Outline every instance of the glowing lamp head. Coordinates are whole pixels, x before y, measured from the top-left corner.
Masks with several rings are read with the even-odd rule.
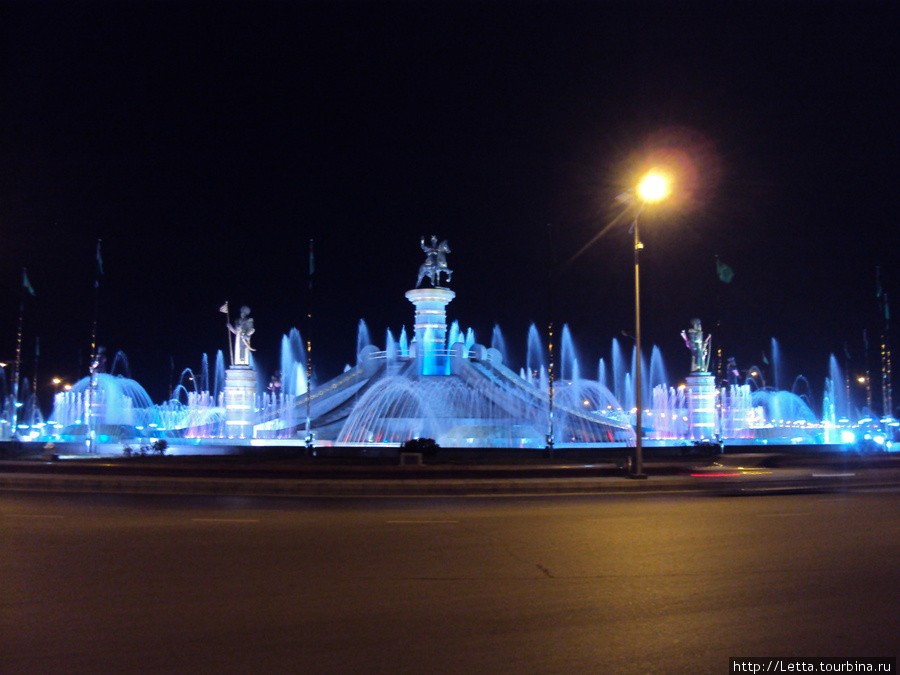
[[[651,170],[644,178],[637,187],[637,195],[645,202],[657,202],[667,197],[670,191],[668,178],[657,172]]]

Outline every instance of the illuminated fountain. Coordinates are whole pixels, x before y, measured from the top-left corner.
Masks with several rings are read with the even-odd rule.
[[[371,384],[359,395],[335,439],[338,444],[400,443],[415,438],[435,438],[439,444],[455,447],[545,447],[549,425],[549,392],[540,381],[523,379],[504,365],[499,350],[475,344],[468,348],[462,340],[449,349],[435,349],[431,359],[416,354],[414,340],[409,358],[400,359],[392,373],[384,353],[371,350],[362,354],[360,370],[372,369]],[[588,444],[630,441],[634,435],[626,416],[607,389],[594,382],[576,379],[557,383],[554,402],[554,423],[559,443]],[[446,374],[427,374],[435,365],[446,369]],[[359,377],[354,373],[347,373],[345,379]]]
[[[416,438],[434,438],[443,447],[482,448],[535,448],[633,444],[636,402],[634,393],[635,351],[628,358],[619,340],[612,340],[609,357],[599,360],[595,380],[585,376],[568,326],[562,326],[552,385],[549,375],[549,355],[534,324],[527,330],[525,366],[515,373],[507,362],[507,341],[499,326],[493,326],[489,347],[479,343],[473,330],[447,321],[447,309],[456,293],[440,286],[441,267],[431,288],[416,288],[405,293],[415,310],[413,337],[409,340],[405,326],[396,334],[386,329],[383,349],[374,345],[365,321],[359,321],[355,364],[325,383],[307,381],[307,353],[300,332],[293,328],[281,341],[280,370],[266,389],[258,380],[251,353],[238,368],[246,395],[239,425],[229,407],[228,387],[236,367],[225,369],[223,352],[217,352],[212,378],[205,355],[198,373],[185,370],[167,402],[155,406],[139,384],[121,375],[96,374],[93,387],[89,376],[56,397],[52,421],[39,432],[42,439],[120,442],[132,438],[167,438],[171,443],[208,444],[266,442],[353,446],[396,446]],[[646,445],[687,445],[698,442],[753,443],[843,443],[852,417],[846,381],[832,355],[820,418],[812,410],[808,382],[798,376],[791,392],[766,387],[761,375],[748,376],[748,380],[717,387],[706,362],[681,385],[671,387],[660,350],[655,346],[641,371],[649,374],[642,404]],[[776,383],[784,380],[780,349],[773,339],[771,372]]]
[[[446,309],[456,294],[447,288],[435,286],[407,291],[406,296],[415,308],[414,338],[410,344],[395,346],[389,332],[384,352],[358,339],[357,367],[311,394],[309,404],[319,414],[312,416],[312,429],[319,442],[332,441],[340,445],[396,444],[417,438],[434,438],[439,444],[460,447],[546,447],[550,425],[550,390],[537,329],[529,330],[528,375],[522,378],[504,364],[505,341],[498,326],[494,328],[490,348],[476,343],[473,330],[461,330],[457,321],[447,328]],[[558,385],[553,409],[554,435],[560,442],[572,444],[627,443],[633,439],[633,431],[625,413],[604,386],[579,379],[574,354],[567,354],[564,340],[563,373],[569,377]],[[432,282],[437,283],[447,267],[444,263]],[[438,249],[434,237],[432,250]]]
[[[54,435],[78,436],[86,435],[90,429],[108,437],[139,437],[146,431],[148,436],[153,435],[150,431],[158,426],[158,408],[154,406],[147,392],[134,380],[99,372],[92,377],[86,377],[78,382],[68,391],[58,393],[55,397],[54,413],[50,419]]]
[[[253,439],[302,442],[306,435],[307,396],[317,445],[398,445],[413,438],[435,438],[443,447],[545,447],[550,426],[548,356],[534,324],[528,330],[526,366],[516,374],[503,361],[506,339],[498,326],[493,329],[490,348],[478,344],[473,330],[453,322],[446,334],[456,341],[450,348],[438,349],[430,363],[445,366],[448,374],[426,375],[420,370],[425,361],[415,337],[410,344],[403,328],[398,339],[386,330],[384,350],[367,343],[368,328],[360,323],[356,364],[337,377],[307,391],[305,353],[299,332],[293,329],[282,341],[280,390],[256,393]],[[220,372],[208,390],[198,389],[210,380],[201,370],[198,375],[186,370],[169,401],[155,406],[138,383],[119,375],[98,374],[96,396],[90,395],[90,377],[57,395],[54,413],[43,437],[59,440],[75,440],[85,437],[92,418],[100,441],[165,437],[172,443],[229,441]],[[752,382],[721,387],[717,392],[718,418],[714,435],[729,443],[847,443],[847,424],[838,416],[834,402],[844,390],[837,370],[826,382],[821,420],[810,407],[807,394],[755,387]],[[567,326],[564,330],[567,356],[558,358],[564,378],[554,381],[554,439],[556,447],[633,443],[634,392],[621,345],[615,339],[611,346],[611,370],[601,358],[596,380],[583,378]],[[655,383],[646,402],[645,437],[649,446],[690,443],[687,388]],[[655,349],[651,361],[664,371],[662,360]],[[607,385],[608,378],[624,399],[625,406]],[[222,352],[217,353],[216,372],[222,369]]]

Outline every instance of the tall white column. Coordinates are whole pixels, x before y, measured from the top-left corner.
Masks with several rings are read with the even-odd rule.
[[[424,375],[449,375],[449,360],[447,354],[447,326],[446,307],[455,297],[455,292],[445,288],[422,288],[408,291],[406,296],[416,307],[414,339],[416,343],[416,352],[421,364],[420,373]]]

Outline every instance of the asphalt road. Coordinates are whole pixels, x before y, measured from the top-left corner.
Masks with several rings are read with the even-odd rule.
[[[0,493],[0,673],[726,673],[730,656],[896,656],[900,642],[900,501],[896,490],[856,492],[738,497],[695,495],[459,498],[287,499]]]

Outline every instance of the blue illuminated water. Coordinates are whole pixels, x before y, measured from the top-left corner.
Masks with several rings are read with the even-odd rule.
[[[501,331],[500,326],[495,324],[493,329],[491,343],[491,348],[496,349],[499,353],[503,362],[505,363],[509,363],[505,340]]]
[[[342,428],[335,431],[335,442],[362,443],[400,442],[424,434],[436,434],[446,442],[533,446],[542,443],[548,427],[549,358],[539,330],[533,323],[527,331],[524,367],[510,371],[506,338],[496,324],[491,333],[491,360],[482,365],[468,360],[487,349],[478,345],[475,332],[454,322],[448,332],[448,345],[460,344],[460,371],[450,376],[452,357],[436,347],[424,359],[432,359],[437,377],[418,379],[409,375],[410,358],[405,326],[397,340],[391,330],[384,331],[384,350],[369,345],[369,328],[360,320],[357,335],[357,366],[371,369],[361,359],[383,358],[392,367],[358,394]],[[225,377],[224,356],[218,351],[212,389],[205,354],[198,370],[184,369],[173,388],[171,401],[155,406],[140,386],[125,376],[98,375],[98,390],[91,399],[88,377],[56,398],[53,419],[57,435],[83,433],[89,421],[85,413],[93,403],[93,423],[98,427],[148,435],[181,435],[192,438],[221,438],[228,434],[222,396]],[[853,407],[848,394],[848,382],[836,358],[832,355],[819,409],[809,382],[802,375],[794,378],[790,392],[775,387],[765,380],[767,371],[772,381],[783,382],[784,361],[778,341],[772,340],[771,363],[749,368],[746,383],[720,389],[718,430],[726,439],[783,438],[793,441],[828,442],[837,434],[832,430],[863,413],[862,406]],[[561,326],[554,389],[554,429],[556,444],[628,442],[627,424],[635,406],[633,376],[636,355],[632,341],[613,339],[608,354],[598,360],[596,379],[584,378],[570,327]],[[260,395],[257,405],[260,419],[259,433],[282,437],[305,435],[305,412],[301,404],[307,391],[305,343],[296,328],[281,338],[281,393]],[[672,382],[660,349],[653,345],[643,363],[643,403],[648,439],[675,441],[686,438],[685,389]],[[128,371],[127,357],[117,354],[113,367]],[[630,359],[625,359],[625,346],[631,349]],[[426,345],[435,338],[426,331]]]

